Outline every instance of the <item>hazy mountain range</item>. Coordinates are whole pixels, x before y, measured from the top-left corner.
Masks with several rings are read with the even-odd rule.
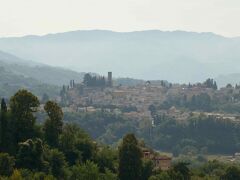
[[[49,66],[47,65],[21,59],[11,54],[0,51],[0,67],[4,67],[5,70],[10,71],[14,74],[23,76],[27,78],[32,78],[37,80],[43,83],[61,86],[64,84],[68,84],[71,79],[75,79],[74,80],[79,82],[82,80],[84,73],[80,73],[70,70],[62,68]]]
[[[182,83],[202,81],[209,77],[215,78],[219,76],[222,78],[217,78],[219,84],[226,84],[220,80],[227,79],[236,83],[240,82],[240,66],[240,38],[227,38],[211,33],[199,33],[178,31],[170,32],[165,32],[157,30],[123,33],[108,31],[93,30],[91,31],[78,31],[46,35],[44,36],[31,36],[7,38],[0,38],[0,50],[13,54],[32,63],[34,62],[67,68],[80,72],[94,72],[104,74],[112,70],[115,77],[130,77],[139,79],[152,80],[160,79]],[[34,67],[34,73],[30,73],[29,76],[36,78],[42,73],[37,74],[33,76],[36,72],[41,72],[45,70],[49,72],[54,72],[60,69],[38,65]],[[57,79],[65,82],[64,78],[71,72],[69,70],[66,74],[62,73]],[[82,74],[71,71],[72,77],[77,78]],[[41,80],[51,81],[52,76],[48,76],[49,78],[43,76]],[[223,79],[227,74],[235,74]],[[59,82],[54,82],[54,84],[59,84]]]
[[[14,94],[17,90],[22,88],[27,89],[33,92],[37,95],[41,96],[45,93],[52,96],[58,95],[60,91],[60,87],[64,84],[69,84],[69,81],[73,79],[77,82],[83,81],[82,80],[84,73],[78,73],[71,70],[68,70],[61,68],[54,67],[38,63],[31,61],[27,61],[17,57],[11,54],[0,51],[0,97],[8,97]]]

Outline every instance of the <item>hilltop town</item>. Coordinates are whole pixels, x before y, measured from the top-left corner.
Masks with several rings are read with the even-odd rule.
[[[151,120],[154,126],[154,117],[157,115],[164,115],[172,117],[178,120],[184,121],[191,116],[196,115],[204,114],[208,116],[213,116],[220,119],[229,119],[233,121],[238,121],[239,117],[238,112],[233,113],[224,109],[226,107],[215,107],[215,104],[219,105],[219,103],[224,104],[238,105],[240,98],[240,93],[238,85],[234,87],[230,84],[226,87],[218,89],[216,82],[211,79],[207,79],[204,83],[190,84],[173,84],[166,81],[147,81],[144,83],[130,86],[118,84],[115,83],[112,76],[112,72],[108,72],[108,77],[100,76],[95,76],[90,74],[86,74],[82,83],[78,84],[73,80],[70,81],[70,85],[64,86],[63,87],[60,94],[61,98],[59,100],[63,107],[63,111],[68,112],[86,112],[105,111],[117,113],[121,113],[125,116],[131,119],[147,119]]]

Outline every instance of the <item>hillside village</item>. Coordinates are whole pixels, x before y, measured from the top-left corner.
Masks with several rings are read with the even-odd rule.
[[[214,106],[214,103],[230,103],[234,105],[238,104],[240,97],[239,85],[234,87],[230,84],[226,87],[218,89],[216,83],[211,79],[206,80],[204,83],[193,84],[172,84],[165,81],[146,81],[145,83],[132,86],[128,86],[115,83],[112,77],[112,72],[109,72],[107,77],[101,76],[103,77],[92,76],[89,74],[86,75],[82,83],[78,84],[73,80],[70,81],[70,85],[64,86],[63,87],[60,94],[61,97],[57,100],[62,104],[64,112],[86,112],[105,111],[117,113],[121,113],[126,117],[133,119],[147,119],[151,120],[153,125],[154,125],[153,117],[157,115],[164,115],[183,121],[189,117],[194,115],[198,116],[204,114],[207,116],[213,116],[220,119],[229,119],[233,121],[238,121],[240,117],[237,112],[233,113],[215,109],[209,106]],[[193,109],[190,108],[195,107],[197,108]],[[191,102],[191,107],[189,108]]]

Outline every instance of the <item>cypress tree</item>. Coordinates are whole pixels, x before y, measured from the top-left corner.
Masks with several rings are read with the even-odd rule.
[[[1,151],[5,151],[6,150],[7,142],[6,143],[7,139],[7,115],[6,117],[7,110],[7,106],[5,100],[6,99],[2,99],[1,101],[1,105],[0,120],[0,133],[1,131],[0,136],[0,149]]]
[[[45,105],[44,108],[45,110],[48,115],[48,119],[46,120],[44,125],[45,137],[46,140],[51,146],[56,147],[58,144],[59,137],[62,131],[63,125],[63,113],[61,107],[58,106],[57,103],[56,103],[52,101],[48,101]]]
[[[1,103],[1,112],[7,112],[7,106],[4,98],[2,98]]]
[[[142,159],[142,154],[141,150],[138,145],[138,142],[134,135],[135,134],[127,134],[123,139],[123,141],[119,149],[119,176],[120,180],[139,180],[141,176],[142,162],[141,157]]]

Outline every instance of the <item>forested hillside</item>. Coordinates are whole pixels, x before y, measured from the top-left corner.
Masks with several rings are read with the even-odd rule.
[[[126,118],[120,115],[116,115],[111,113],[103,113],[99,112],[97,113],[65,113],[65,121],[79,124],[95,139],[106,144],[111,144],[116,145],[125,133],[131,132],[135,133],[138,137],[143,139],[147,144],[155,149],[163,151],[171,152],[176,156],[183,154],[187,155],[189,154],[193,155],[202,154],[227,154],[231,155],[239,151],[240,137],[240,123],[229,120],[218,119],[214,117],[208,117],[203,115],[193,116],[183,122],[177,120],[171,117],[164,115],[157,115],[154,120],[154,128],[149,120],[141,120],[139,121]]]
[[[9,98],[9,97],[20,89],[27,89],[32,92],[41,97],[44,95],[42,94],[48,94],[48,96],[52,96],[53,97],[59,94],[59,90],[61,89],[57,86],[44,83],[41,82],[35,79],[29,77],[25,77],[22,75],[18,75],[6,69],[0,65],[0,97],[5,97]]]
[[[80,73],[69,70],[63,68],[48,66],[44,64],[38,63],[36,63],[32,61],[28,61],[17,57],[11,54],[0,51],[0,66],[4,67],[7,70],[17,75],[21,75],[25,77],[35,79],[39,81],[40,82],[53,85],[61,86],[64,84],[68,84],[70,80],[74,79],[76,81],[81,81],[83,77],[84,73]]]
[[[19,89],[24,88],[29,90],[39,96],[41,96],[44,94],[48,94],[49,96],[56,97],[60,91],[60,87],[64,84],[68,84],[73,78],[77,82],[82,80],[84,73],[79,73],[61,68],[53,67],[31,61],[21,59],[11,54],[0,51],[0,97],[8,97],[14,93]]]

